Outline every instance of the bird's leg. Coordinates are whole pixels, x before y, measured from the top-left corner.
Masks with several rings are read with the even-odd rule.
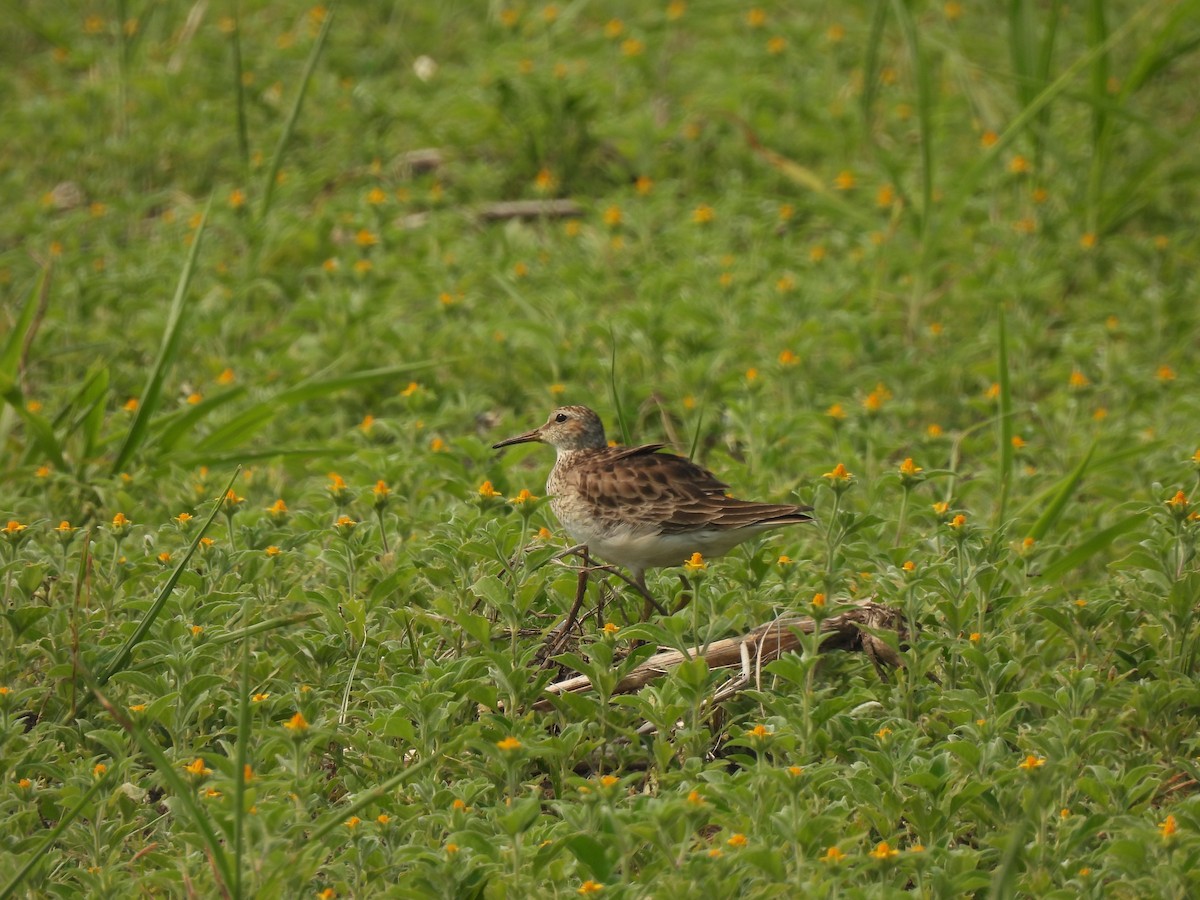
[[[692,601],[694,597],[694,592],[689,581],[683,573],[677,573],[683,587],[683,591],[680,596],[679,602],[675,606],[674,612],[678,612],[686,608]]]

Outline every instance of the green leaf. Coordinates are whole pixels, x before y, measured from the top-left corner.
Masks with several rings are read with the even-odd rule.
[[[567,849],[589,872],[596,881],[603,883],[608,881],[613,870],[613,859],[610,850],[603,844],[595,838],[587,834],[575,834],[563,842]]]

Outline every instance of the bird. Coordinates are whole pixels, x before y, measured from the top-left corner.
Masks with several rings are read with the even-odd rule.
[[[589,554],[627,568],[645,599],[653,603],[645,582],[646,569],[682,565],[699,552],[702,558],[717,557],[758,534],[775,528],[814,521],[809,506],[737,500],[727,494],[729,487],[708,470],[684,457],[662,451],[666,444],[654,443],[637,446],[609,446],[600,415],[586,406],[571,405],[555,408],[542,426],[493,444],[493,450],[533,441],[551,445],[558,451],[545,488],[554,514],[573,540],[587,547]]]

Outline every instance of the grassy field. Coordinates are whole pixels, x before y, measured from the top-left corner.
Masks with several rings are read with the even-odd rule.
[[[0,397],[0,896],[195,896],[268,897],[793,896],[1185,897],[1200,894],[1200,427],[1198,5],[1194,0],[801,4],[708,2],[294,4],[117,0],[107,4],[8,3],[0,20]],[[574,599],[578,572],[551,559],[569,544],[543,499],[549,448],[489,449],[567,402],[595,406],[618,441],[665,441],[709,466],[745,498],[813,504],[819,522],[757,539],[697,573],[690,607],[640,623],[641,601],[612,575],[591,579],[581,634],[550,668],[537,655]],[[878,673],[862,654],[819,654],[812,638],[712,702],[739,672],[690,660],[634,694],[614,695],[616,680],[652,653],[742,634],[780,615],[831,616],[868,599],[898,610],[915,631],[897,670]],[[570,199],[571,216],[491,217],[495,203]],[[587,673],[594,690],[542,702],[548,682]],[[682,587],[671,570],[651,573],[650,588],[672,608]]]

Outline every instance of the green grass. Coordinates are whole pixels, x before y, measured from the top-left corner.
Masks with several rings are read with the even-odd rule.
[[[1200,563],[1200,401],[1195,84],[1200,72],[1197,3],[959,4],[732,4],[340,4],[337,8],[129,1],[114,5],[8,4],[0,23],[5,134],[0,150],[0,520],[0,726],[0,896],[117,895],[131,880],[167,896],[567,896],[602,885],[602,896],[1193,896],[1200,888]],[[689,450],[744,496],[814,504],[819,524],[779,532],[707,564],[691,608],[638,625],[642,602],[615,579],[591,581],[583,612],[603,598],[607,633],[593,614],[553,670],[539,665],[545,635],[575,601],[578,573],[551,558],[568,544],[544,501],[513,504],[522,488],[542,496],[549,449],[489,450],[563,401],[595,405],[615,436]],[[634,695],[613,695],[618,679],[660,647],[687,648],[742,633],[779,615],[828,614],[867,598],[897,608],[919,632],[886,680],[860,655],[787,654],[714,706],[732,674],[690,660]],[[580,217],[485,223],[477,211],[499,200],[572,197]],[[595,690],[544,700],[547,683],[581,671]],[[651,588],[674,610],[682,588],[671,571],[650,574]],[[438,148],[436,171],[411,166],[408,152]]]

